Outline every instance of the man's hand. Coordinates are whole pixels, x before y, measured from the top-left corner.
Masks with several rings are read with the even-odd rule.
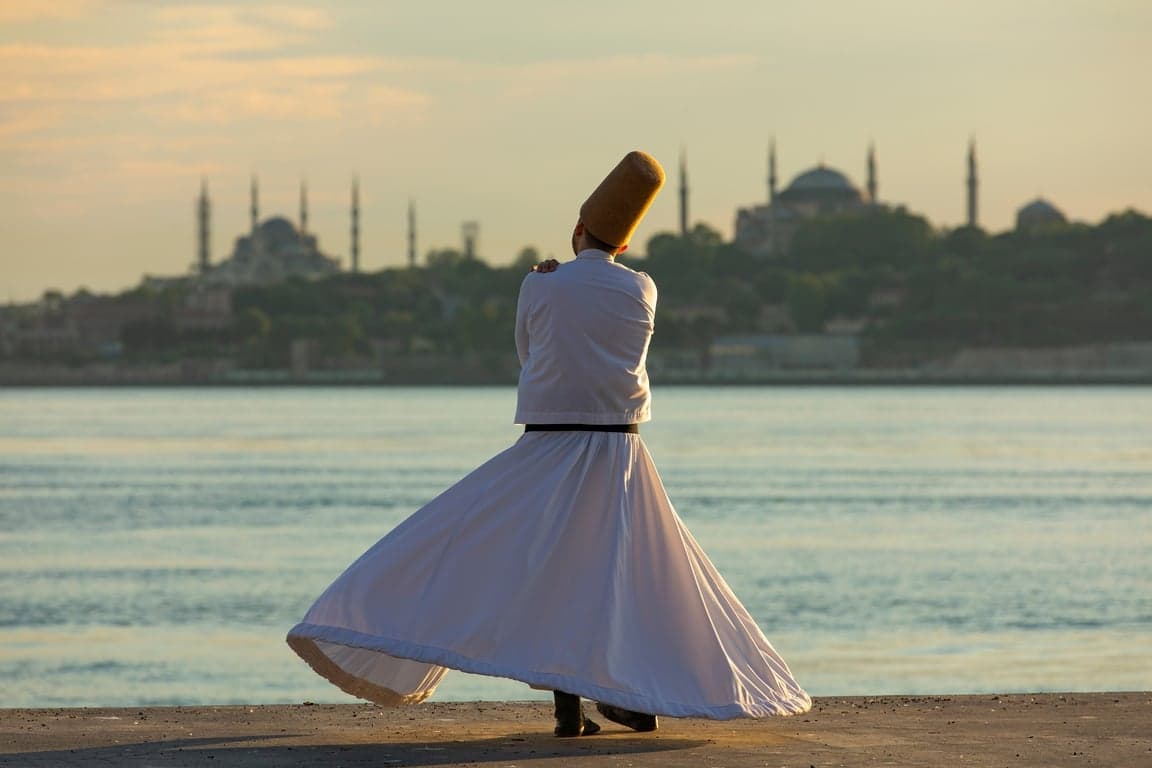
[[[531,269],[532,272],[549,273],[556,271],[560,263],[555,259],[547,259],[535,265]]]

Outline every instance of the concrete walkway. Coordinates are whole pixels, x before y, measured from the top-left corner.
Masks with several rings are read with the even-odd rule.
[[[574,766],[730,768],[864,766],[1006,766],[1152,768],[1152,693],[822,698],[810,714],[792,718],[719,722],[662,718],[658,732],[638,735],[607,722],[600,735],[566,740],[552,737],[549,704],[492,702],[429,704],[400,709],[382,709],[366,704],[100,709],[0,710],[0,766],[50,767],[144,766],[235,768],[324,766],[328,768],[363,766]]]

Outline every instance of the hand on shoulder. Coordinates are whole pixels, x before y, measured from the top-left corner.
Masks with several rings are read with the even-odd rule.
[[[545,273],[550,273],[556,271],[560,263],[555,259],[547,259],[535,265],[531,269],[532,272]]]

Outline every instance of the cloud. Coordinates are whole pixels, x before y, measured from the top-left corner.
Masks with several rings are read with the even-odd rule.
[[[0,24],[5,24],[46,20],[57,20],[80,17],[92,13],[105,3],[105,0],[8,0],[0,6]]]
[[[119,164],[118,170],[121,174],[138,178],[153,178],[163,180],[170,180],[175,178],[203,176],[222,175],[230,170],[227,164],[215,162],[211,163],[148,159],[128,159]]]
[[[248,54],[280,50],[291,44],[303,42],[307,38],[298,27],[263,23],[253,12],[245,12],[242,8],[225,6],[175,6],[158,9],[153,16],[159,27],[152,36],[153,41],[182,56],[239,53]]]
[[[256,19],[266,22],[301,30],[316,31],[330,28],[334,25],[331,16],[325,9],[281,4],[261,6],[250,11]]]
[[[459,60],[314,53],[334,19],[326,9],[293,5],[203,4],[146,6],[152,30],[138,42],[116,46],[25,44],[0,45],[0,104],[37,115],[0,130],[0,142],[34,124],[39,129],[72,125],[122,122],[126,119],[218,127],[249,121],[315,122],[357,118],[373,124],[420,121],[433,100],[417,83],[433,83],[449,92],[486,93],[491,97],[525,101],[554,96],[597,82],[620,87],[632,82],[704,73],[722,73],[756,66],[756,57],[735,55],[685,56],[653,54],[544,61],[521,66],[481,64]],[[88,8],[92,5],[62,3],[58,10]]]
[[[284,30],[317,31],[333,27],[333,19],[328,11],[321,8],[284,4],[263,4],[246,7],[230,4],[212,5],[208,4],[196,5],[171,6],[159,9],[156,16],[162,23],[197,31],[207,29],[238,25],[250,27],[274,27]]]
[[[356,91],[344,87],[351,80],[369,78],[381,68],[381,62],[368,57],[321,56],[270,58],[242,60],[198,55],[178,46],[149,44],[123,48],[8,45],[0,47],[0,104],[55,103],[82,107],[86,104],[113,103],[120,107],[135,102],[146,108],[151,100],[185,99],[189,109],[175,111],[195,120],[193,108],[207,100],[237,105],[237,118],[252,116],[260,101],[271,108],[269,116],[282,118],[307,117],[307,104],[300,103],[300,109],[286,110],[281,104],[295,92],[298,101],[318,99],[322,111],[328,95],[343,89],[353,96]]]
[[[5,140],[41,134],[59,119],[59,110],[54,108],[29,111],[23,111],[11,116],[0,117],[0,146],[5,145]]]
[[[31,41],[0,45],[0,150],[8,155],[6,164],[27,177],[47,168],[102,175],[187,174],[205,169],[199,158],[226,156],[227,147],[249,141],[254,132],[287,135],[301,126],[410,126],[428,121],[436,104],[456,110],[515,103],[517,110],[554,102],[572,92],[573,87],[624,90],[670,78],[739,72],[759,65],[758,57],[734,55],[692,56],[661,54],[575,58],[511,65],[447,58],[347,54],[331,48],[332,16],[327,10],[293,5],[139,5],[130,10],[134,23],[144,22],[145,32],[132,41],[115,45],[70,45]],[[181,137],[181,146],[161,146],[148,135]],[[96,4],[62,4],[57,11],[90,9]],[[195,143],[210,136],[216,144]]]
[[[282,122],[287,121],[303,122],[339,119],[344,113],[343,96],[347,89],[340,84],[326,83],[305,84],[271,85],[256,87],[228,87],[192,94],[182,94],[180,98],[150,105],[146,109],[147,114],[164,121],[224,125],[242,121],[261,120]]]
[[[21,79],[39,78],[40,83],[63,77],[85,76],[96,70],[111,66],[123,52],[115,48],[92,46],[60,46],[29,44],[0,44],[0,77],[4,77],[4,84],[10,86]],[[0,91],[0,97],[14,101],[6,92]]]
[[[214,150],[227,144],[229,140],[226,136],[198,134],[161,134],[153,131],[141,132],[121,132],[110,135],[105,134],[57,135],[37,130],[25,132],[14,130],[9,133],[11,139],[3,144],[5,149],[19,153],[38,153],[60,157],[62,163],[69,162],[66,156],[70,153],[86,153],[97,149],[107,155],[138,153],[173,154],[201,153]],[[3,127],[10,123],[0,121],[0,137],[5,134]]]
[[[324,54],[293,55],[294,47],[310,42],[333,22],[326,10],[286,5],[260,6],[191,5],[161,7],[152,11],[153,31],[141,42],[117,46],[79,46],[35,44],[0,44],[0,107],[34,112],[39,105],[56,107],[54,111],[40,109],[35,124],[38,129],[94,122],[94,117],[111,121],[133,116],[146,120],[220,126],[247,120],[311,121],[339,119],[351,115],[394,114],[407,110],[414,116],[427,102],[429,97],[395,83],[383,82],[385,70],[404,69],[383,57]],[[23,131],[33,120],[14,123],[0,137]]]

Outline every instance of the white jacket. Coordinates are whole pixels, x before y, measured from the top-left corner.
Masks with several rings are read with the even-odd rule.
[[[650,420],[650,389],[645,364],[650,339],[653,332],[657,290],[650,276],[618,264],[606,252],[588,249],[579,253],[574,261],[563,263],[554,273],[529,273],[520,288],[516,324],[516,345],[521,363],[515,423],[631,424]]]

